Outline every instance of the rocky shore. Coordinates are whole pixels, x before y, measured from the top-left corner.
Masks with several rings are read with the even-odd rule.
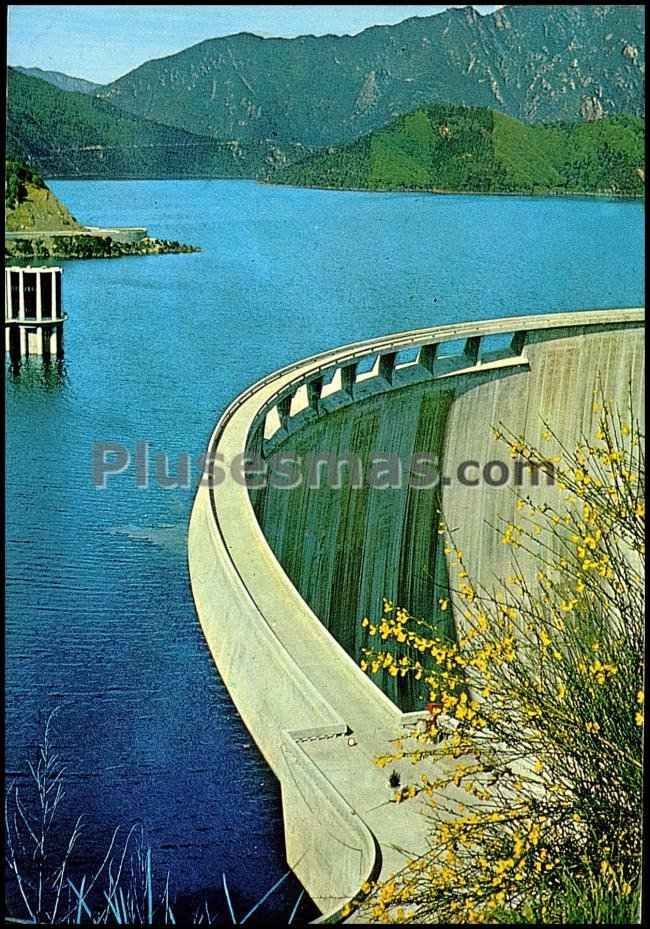
[[[16,259],[84,259],[165,254],[192,253],[201,251],[198,247],[180,243],[174,240],[165,240],[146,236],[134,242],[115,241],[111,236],[65,233],[31,235],[27,232],[24,236],[15,236],[5,239],[5,258]]]

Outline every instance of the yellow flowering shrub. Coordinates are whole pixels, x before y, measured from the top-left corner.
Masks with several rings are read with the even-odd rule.
[[[644,457],[639,426],[601,402],[597,432],[571,452],[559,445],[553,466],[562,504],[551,506],[521,497],[516,525],[498,527],[502,543],[513,547],[512,573],[492,590],[476,585],[452,534],[445,529],[452,588],[441,596],[440,605],[454,610],[458,635],[446,638],[401,607],[386,601],[381,619],[370,626],[371,642],[362,663],[370,675],[389,665],[397,676],[413,675],[428,686],[430,722],[418,735],[396,740],[396,752],[376,760],[381,766],[408,759],[418,768],[413,781],[396,791],[393,802],[408,803],[418,796],[431,806],[430,851],[371,893],[362,910],[369,922],[418,922],[480,923],[505,921],[570,922],[572,907],[587,921],[621,911],[629,920],[640,882],[643,686]],[[514,454],[547,467],[550,459],[501,427],[499,433]],[[409,646],[406,653],[386,652],[386,641]],[[555,437],[548,426],[543,436]]]

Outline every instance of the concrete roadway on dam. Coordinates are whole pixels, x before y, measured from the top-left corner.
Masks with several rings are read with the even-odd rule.
[[[417,798],[398,805],[390,802],[393,792],[387,783],[391,767],[379,769],[373,759],[391,751],[391,742],[422,721],[424,713],[404,713],[365,675],[310,608],[275,556],[257,519],[247,488],[227,474],[224,480],[215,480],[216,470],[208,466],[192,510],[188,544],[191,584],[199,618],[216,665],[243,719],[281,785],[288,862],[323,913],[333,917],[368,878],[386,880],[407,862],[401,848],[413,857],[427,850],[427,809]],[[643,310],[627,309],[513,318],[420,330],[352,345],[302,361],[262,380],[237,398],[225,412],[211,438],[209,451],[227,462],[262,444],[266,419],[274,415],[290,436],[293,398],[301,387],[316,388],[316,400],[303,416],[304,428],[327,413],[318,403],[324,374],[338,372],[343,403],[355,404],[355,363],[371,355],[381,356],[377,390],[399,393],[402,382],[446,380],[484,389],[490,408],[497,403],[502,374],[512,373],[512,384],[526,391],[530,369],[558,347],[591,346],[592,358],[610,357],[613,343],[624,345],[637,370],[638,338],[643,332]],[[436,373],[431,364],[431,346],[462,338],[466,348],[455,370]],[[482,359],[478,352],[481,338],[512,333],[511,347],[499,357]],[[398,352],[420,347],[419,364],[400,371]],[[408,763],[400,769],[403,784],[416,780],[419,773]],[[460,791],[455,795],[467,801],[469,795]]]

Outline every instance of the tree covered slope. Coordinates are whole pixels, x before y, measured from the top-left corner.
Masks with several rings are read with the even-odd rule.
[[[82,176],[115,178],[124,177],[184,177],[189,176],[248,177],[305,154],[304,148],[257,142],[220,142],[146,120],[120,110],[105,101],[83,93],[60,90],[46,82],[9,68],[6,149],[8,157],[35,164],[45,176],[69,177]]]
[[[266,174],[266,178],[274,182],[306,186],[369,189],[544,193],[603,193],[639,195],[643,192],[644,119],[623,115],[587,123],[544,125],[528,125],[503,114],[487,109],[445,105],[432,105],[399,117],[385,129],[375,131],[353,143],[328,148],[292,165]]]
[[[34,169],[18,161],[8,160],[5,164],[5,227],[7,232],[55,231],[59,232],[66,231],[73,233],[81,229],[80,225],[63,204],[57,199]]]

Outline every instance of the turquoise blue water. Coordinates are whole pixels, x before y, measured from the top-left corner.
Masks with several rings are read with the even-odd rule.
[[[598,200],[345,193],[266,187],[243,181],[58,182],[51,185],[80,221],[93,225],[146,225],[152,234],[200,245],[201,254],[65,263],[63,294],[68,315],[64,364],[46,377],[38,363],[7,374],[7,770],[19,772],[48,710],[60,705],[57,744],[69,767],[67,809],[87,814],[79,864],[99,861],[115,824],[143,821],[158,874],[169,872],[178,896],[206,895],[222,913],[221,874],[224,870],[241,911],[285,872],[279,789],[244,729],[214,669],[197,623],[188,584],[185,541],[192,489],[137,488],[133,466],[97,492],[90,479],[93,442],[151,443],[152,453],[199,455],[225,404],[256,378],[300,357],[353,340],[431,324],[548,311],[642,304],[643,209],[640,203]],[[299,893],[295,882],[271,899],[266,912],[284,913]]]

